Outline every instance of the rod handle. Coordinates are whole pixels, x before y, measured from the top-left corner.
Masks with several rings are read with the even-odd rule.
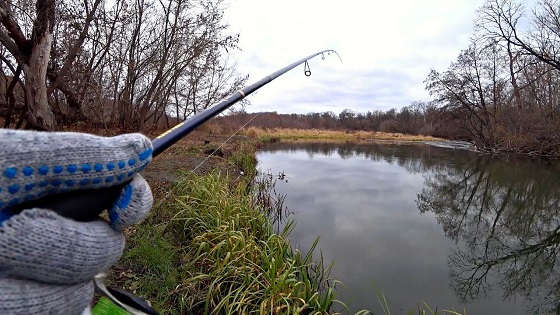
[[[13,214],[19,213],[25,209],[38,208],[49,209],[64,217],[83,222],[93,221],[98,218],[100,213],[106,209],[110,209],[119,197],[122,190],[130,181],[128,181],[117,185],[105,188],[93,189],[77,190],[51,195],[35,200],[25,202],[12,207],[9,211]]]

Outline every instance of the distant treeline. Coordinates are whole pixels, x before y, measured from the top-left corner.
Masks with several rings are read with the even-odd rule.
[[[458,118],[430,104],[418,102],[399,110],[393,109],[386,111],[372,111],[361,113],[347,109],[337,114],[333,112],[326,112],[302,114],[279,114],[275,112],[247,113],[243,111],[234,113],[217,119],[217,123],[222,129],[231,130],[238,128],[254,117],[249,126],[264,128],[324,129],[337,130],[348,130],[353,131],[358,130],[392,132],[420,135],[426,135],[461,140],[470,140],[468,130],[462,129]]]

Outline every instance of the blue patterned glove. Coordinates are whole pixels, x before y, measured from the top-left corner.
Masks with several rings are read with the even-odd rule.
[[[0,131],[0,314],[80,314],[89,304],[93,295],[93,277],[98,273],[107,269],[119,259],[124,247],[123,229],[144,219],[151,208],[153,200],[150,188],[144,179],[138,174],[151,160],[152,150],[151,140],[140,134],[128,134],[115,137],[101,137],[79,133],[55,133],[7,130]],[[70,190],[108,187],[131,180],[125,187],[109,212],[110,221],[77,222],[63,217],[48,209],[27,209],[16,215],[12,215],[5,209],[23,202]]]

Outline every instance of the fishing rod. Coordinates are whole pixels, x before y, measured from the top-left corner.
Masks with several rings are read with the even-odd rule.
[[[110,209],[119,196],[122,190],[130,181],[106,188],[78,190],[51,195],[35,200],[22,203],[9,209],[12,214],[18,213],[25,209],[38,208],[51,209],[62,216],[79,221],[91,221],[96,219],[103,210]],[[324,58],[325,54],[335,53],[342,63],[342,60],[337,52],[333,50],[323,50],[294,62],[250,85],[237,91],[228,97],[223,99],[213,106],[180,123],[158,136],[152,141],[153,149],[152,157],[155,157],[201,125],[270,82],[303,63],[305,76],[310,76],[311,72],[307,61],[320,55]]]
[[[181,123],[170,129],[159,136],[153,141],[153,158],[205,122],[262,87],[278,77],[282,75],[303,63],[306,65],[305,72],[306,77],[311,75],[307,61],[319,55],[334,53],[342,61],[337,52],[333,50],[324,50],[299,60],[263,78],[255,83],[244,88],[236,92],[232,95],[224,99],[214,106],[204,111],[188,120]]]

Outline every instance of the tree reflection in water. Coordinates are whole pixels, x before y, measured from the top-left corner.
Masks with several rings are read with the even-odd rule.
[[[506,299],[524,294],[531,303],[530,309],[536,313],[560,311],[560,275],[557,260],[560,245],[560,178],[558,170],[552,166],[532,161],[505,161],[478,156],[463,164],[450,165],[444,168],[434,168],[425,175],[425,186],[416,201],[420,212],[433,212],[447,236],[457,242],[457,248],[449,258],[453,287],[460,298],[467,300],[476,298],[483,294],[493,285],[501,285]]]
[[[424,185],[416,201],[420,213],[433,213],[447,237],[456,242],[455,249],[448,259],[453,287],[458,297],[464,301],[482,298],[494,286],[501,286],[505,299],[523,296],[529,301],[528,309],[534,313],[560,313],[560,268],[557,259],[560,248],[560,164],[522,159],[492,158],[465,151],[445,150],[424,145],[328,144],[305,144],[276,144],[269,149],[293,151],[304,150],[311,156],[316,153],[327,155],[337,153],[343,158],[358,156],[377,161],[382,160],[395,163],[413,173],[421,173],[425,178]]]

